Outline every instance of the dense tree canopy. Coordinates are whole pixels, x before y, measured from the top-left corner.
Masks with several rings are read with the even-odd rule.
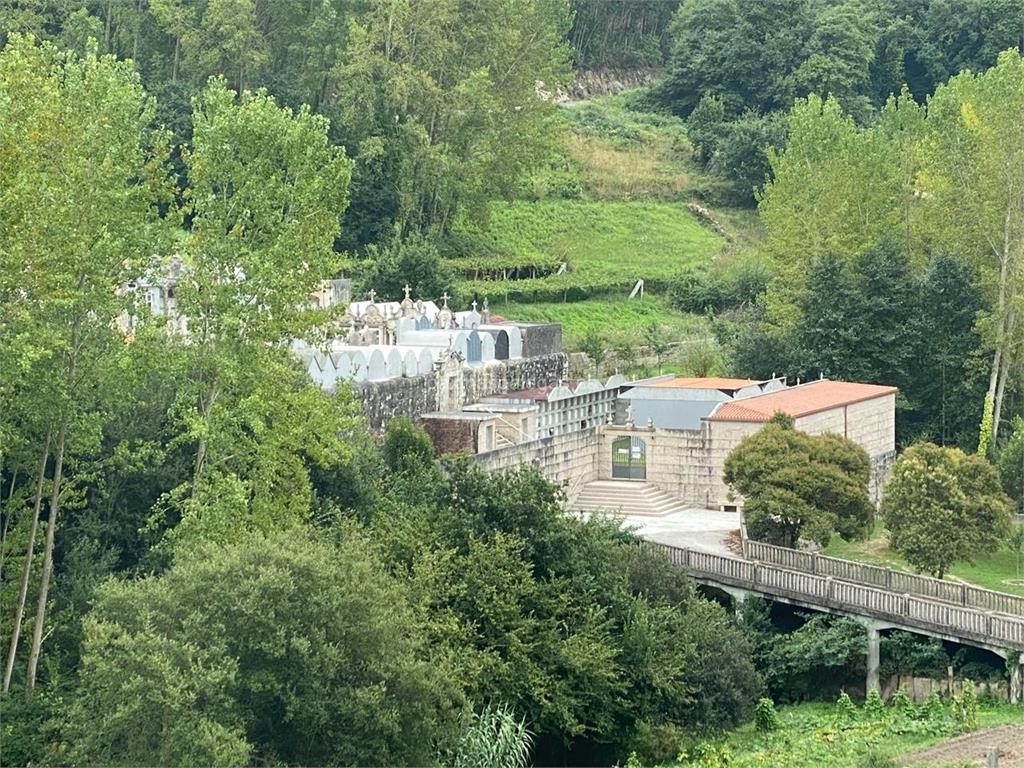
[[[1002,490],[996,470],[982,457],[925,443],[908,448],[898,459],[887,482],[880,510],[890,535],[891,546],[916,568],[941,578],[953,563],[971,558],[995,547],[1008,532],[1010,503]]]
[[[503,742],[505,756],[554,764],[670,760],[695,736],[743,722],[766,685],[781,699],[809,695],[812,677],[858,673],[863,636],[841,621],[812,620],[785,641],[698,596],[688,576],[612,521],[566,516],[562,493],[533,468],[489,475],[464,460],[436,461],[429,438],[409,421],[396,421],[378,446],[345,385],[329,396],[311,383],[290,348],[294,339],[324,340],[333,317],[309,302],[311,290],[343,269],[389,297],[437,295],[457,279],[447,266],[458,225],[485,226],[491,203],[514,196],[559,147],[566,125],[549,98],[577,66],[648,66],[670,54],[663,84],[621,103],[657,102],[686,117],[689,144],[678,117],[603,126],[611,137],[673,123],[657,163],[689,163],[691,143],[702,170],[726,180],[722,201],[746,205],[756,195],[767,234],[763,247],[729,264],[724,281],[691,269],[672,282],[670,302],[688,311],[726,314],[733,362],[744,374],[836,377],[898,384],[900,434],[975,447],[986,384],[989,406],[980,443],[996,457],[1004,488],[1020,496],[1024,425],[1011,419],[1021,394],[1023,66],[1016,45],[1022,0],[775,0],[410,2],[223,0],[61,0],[0,7],[0,633],[4,640],[0,764],[470,764]],[[838,436],[809,437],[779,417],[729,455],[725,477],[743,497],[751,535],[783,544],[861,536],[871,521],[866,453]],[[901,458],[883,508],[896,548],[918,567],[937,572],[999,540],[1008,506],[985,459],[925,446]],[[183,317],[159,318],[144,301],[149,289],[172,291]],[[655,320],[643,334],[660,367],[670,352],[671,335]],[[697,350],[691,363],[704,373],[716,357]],[[584,108],[577,122],[603,119]]]
[[[907,83],[914,97],[923,101],[941,82],[964,69],[979,71],[993,65],[999,52],[1021,43],[1020,19],[1024,9],[1021,0],[893,0],[872,5],[853,0],[775,0],[753,3],[736,0],[683,0],[669,28],[669,53],[666,75],[658,90],[659,98],[676,113],[687,117],[706,93],[720,96],[733,117],[750,108],[762,113],[789,109],[794,99],[813,93],[835,97],[847,112],[863,119]]]
[[[792,547],[802,538],[825,544],[836,533],[848,540],[863,536],[870,526],[873,508],[868,496],[869,462],[865,451],[850,440],[831,434],[812,436],[795,430],[792,419],[782,414],[777,415],[756,433],[745,438],[730,453],[726,459],[723,478],[733,491],[743,496],[745,518],[751,538]]]
[[[229,765],[248,764],[259,758],[302,764],[427,764],[445,730],[439,724],[458,696],[424,649],[425,638],[400,585],[382,571],[368,542],[357,533],[339,531],[336,544],[316,539],[299,529],[265,536],[256,534],[229,545],[203,544],[179,556],[167,573],[139,581],[104,584],[86,621],[80,682],[69,715],[70,762],[136,765],[140,763]]]

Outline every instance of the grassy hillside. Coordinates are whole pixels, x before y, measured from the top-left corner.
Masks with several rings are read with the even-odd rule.
[[[663,282],[684,267],[707,261],[726,244],[724,239],[697,221],[680,202],[638,201],[540,200],[494,205],[489,230],[470,235],[490,251],[510,256],[509,263],[555,264],[566,263],[566,272],[532,280],[506,281],[500,286],[489,285],[489,281],[470,281],[474,290],[492,293],[503,290],[510,296],[532,293],[548,285],[553,291],[574,286],[589,296],[612,290],[629,291],[638,279]],[[451,265],[462,268],[462,259],[452,259]]]
[[[522,303],[514,302],[494,302],[491,309],[500,315],[531,322],[558,322],[562,324],[564,334],[574,338],[583,337],[590,329],[599,328],[610,336],[639,331],[653,323],[662,324],[667,333],[674,338],[678,336],[696,334],[708,336],[706,321],[702,318],[670,311],[660,297],[648,296],[631,300],[601,298],[569,303],[553,302]]]
[[[641,97],[635,92],[577,104],[562,110],[567,132],[563,152],[551,166],[528,181],[517,201],[492,203],[488,228],[456,228],[448,254],[448,263],[461,277],[459,293],[489,298],[496,311],[522,320],[551,320],[563,323],[567,348],[575,348],[587,332],[637,331],[655,322],[677,338],[693,332],[705,335],[707,330],[691,316],[671,310],[662,297],[667,282],[685,267],[722,264],[761,237],[754,210],[716,207],[706,201],[714,198],[714,183],[695,166],[684,125],[679,118],[633,109]],[[643,304],[627,298],[637,279],[645,280],[647,297]],[[698,219],[687,205],[696,202],[711,213],[712,221]]]

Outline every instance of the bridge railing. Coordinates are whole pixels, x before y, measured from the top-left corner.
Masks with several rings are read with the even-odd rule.
[[[956,582],[948,581],[824,555],[785,548],[747,539],[745,543],[745,554],[748,559],[814,574],[928,598],[978,610],[1024,616],[1024,597]]]
[[[941,635],[981,642],[987,645],[1024,650],[1024,617],[998,614],[974,607],[958,605],[928,596],[915,595],[878,586],[872,586],[761,561],[755,562],[739,558],[652,542],[647,542],[650,546],[665,553],[674,564],[687,568],[695,577],[772,596],[792,599],[809,605],[877,619],[890,620],[899,625],[915,627]]]

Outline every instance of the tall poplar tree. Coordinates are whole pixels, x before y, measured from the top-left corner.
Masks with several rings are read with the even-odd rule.
[[[222,80],[212,81],[194,103],[192,149],[183,153],[190,183],[180,215],[189,228],[177,250],[181,263],[175,291],[179,310],[187,320],[186,374],[172,411],[180,432],[175,443],[188,447],[193,457],[192,478],[165,498],[166,508],[181,516],[184,532],[197,523],[215,538],[244,530],[247,519],[259,528],[271,528],[276,517],[308,515],[311,491],[306,462],[329,462],[347,452],[342,427],[353,424],[349,399],[331,398],[307,386],[288,349],[293,338],[306,338],[323,315],[310,309],[310,296],[323,280],[335,275],[338,263],[333,244],[340,231],[340,215],[346,205],[350,166],[342,150],[327,142],[327,121],[304,108],[296,112],[279,106],[266,93],[234,93]],[[155,269],[171,269],[167,259]]]
[[[1001,426],[1002,408],[1008,380],[1024,356],[1024,159],[1024,60],[1015,49],[1001,53],[996,66],[979,75],[966,71],[938,88],[928,104],[927,134],[921,148],[923,166],[919,180],[925,206],[927,235],[947,247],[974,258],[980,267],[982,280],[990,296],[991,310],[982,330],[993,352],[986,399],[986,417],[991,420],[992,433],[988,445],[995,446]]]
[[[41,475],[49,473],[43,558],[27,665],[27,689],[34,689],[46,622],[60,508],[77,482],[72,471],[76,452],[90,450],[103,419],[103,383],[121,341],[114,320],[130,303],[119,291],[150,249],[160,245],[156,204],[163,198],[162,167],[167,152],[160,135],[149,130],[153,109],[129,63],[97,56],[95,45],[82,57],[15,36],[0,53],[0,156],[4,185],[0,200],[0,292],[15,298],[12,325],[0,324],[0,358],[13,349],[21,379],[0,394],[13,400],[0,403],[0,413],[15,399],[33,402],[47,413],[39,440]],[[5,671],[5,688],[17,650],[25,595],[24,580]],[[28,541],[23,579],[28,580],[34,535]],[[45,393],[45,401],[34,400],[32,392]]]

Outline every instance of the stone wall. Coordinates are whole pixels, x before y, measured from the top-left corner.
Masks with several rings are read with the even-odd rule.
[[[478,465],[488,471],[500,471],[528,464],[537,466],[549,480],[565,487],[569,503],[573,501],[583,484],[598,479],[598,449],[601,442],[597,427],[578,432],[544,438],[476,455],[474,458]]]
[[[695,430],[664,430],[655,428],[614,426],[600,427],[600,444],[598,460],[598,479],[612,480],[611,458],[613,441],[624,436],[641,438],[645,443],[646,473],[647,482],[693,506],[717,508],[726,503],[725,487],[721,480],[721,465],[715,463],[715,453],[707,429]]]
[[[551,355],[561,353],[562,347],[562,329],[559,323],[537,323],[535,324],[515,324],[521,329],[523,345],[523,357],[527,358]]]
[[[477,367],[463,369],[463,381],[464,401],[462,405],[479,402],[482,397],[491,394],[514,391],[555,384],[567,376],[567,357],[563,352],[539,357],[517,359],[506,362],[490,363]]]
[[[431,373],[418,376],[360,383],[355,390],[358,397],[361,401],[370,429],[375,432],[382,432],[390,419],[401,416],[416,419],[423,413],[437,411],[438,398],[436,374]]]
[[[567,356],[561,353],[538,357],[489,362],[480,366],[467,367],[456,361],[451,364],[443,364],[431,374],[359,383],[354,390],[361,401],[371,431],[382,432],[391,418],[402,416],[417,419],[421,414],[439,411],[455,411],[468,404],[477,402],[485,395],[503,391],[511,391],[555,384],[567,376]]]
[[[421,424],[431,439],[437,455],[460,453],[475,454],[481,422],[427,416],[421,420]]]

